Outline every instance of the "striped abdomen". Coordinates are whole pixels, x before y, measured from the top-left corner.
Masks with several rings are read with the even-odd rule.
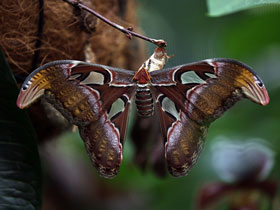
[[[150,117],[152,116],[154,112],[154,108],[152,95],[150,90],[148,87],[144,86],[142,86],[138,85],[136,92],[136,96],[135,101],[138,112],[139,115],[143,117]]]

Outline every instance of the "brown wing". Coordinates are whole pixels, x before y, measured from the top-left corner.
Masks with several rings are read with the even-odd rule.
[[[122,149],[125,137],[129,108],[135,87],[131,82],[133,76],[133,72],[100,65],[91,64],[78,61],[55,61],[47,64],[37,69],[27,78],[22,87],[18,97],[17,104],[20,108],[24,108],[42,96],[44,97],[55,107],[72,123],[78,125],[81,136],[85,142],[86,148],[93,163],[95,165],[101,176],[110,178],[116,175],[119,169],[122,158]]]
[[[262,81],[251,68],[237,61],[226,59],[212,59],[176,67],[151,73],[152,83],[152,89],[158,108],[161,117],[160,121],[163,135],[165,140],[165,154],[168,164],[169,171],[175,176],[181,176],[187,173],[196,161],[206,135],[207,129],[211,122],[218,118],[229,108],[242,98],[247,98],[254,102],[265,106],[269,101],[268,95]]]

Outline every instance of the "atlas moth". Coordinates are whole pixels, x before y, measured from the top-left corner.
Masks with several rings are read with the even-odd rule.
[[[122,159],[122,155],[130,107],[134,100],[140,117],[152,117],[155,111],[159,117],[165,152],[165,156],[169,172],[176,177],[186,175],[196,162],[202,149],[209,125],[240,99],[246,98],[260,105],[267,105],[269,101],[268,93],[261,79],[250,67],[236,60],[220,58],[209,59],[164,69],[165,63],[168,57],[164,47],[157,47],[151,57],[142,64],[137,72],[101,65],[72,60],[61,60],[48,63],[38,68],[27,77],[21,88],[17,101],[17,106],[22,109],[30,105],[39,98],[43,97],[57,109],[71,123],[78,126],[80,134],[92,162],[101,176],[112,179],[119,171]]]

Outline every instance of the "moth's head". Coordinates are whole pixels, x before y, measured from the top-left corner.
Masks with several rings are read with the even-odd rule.
[[[250,71],[251,75],[248,77],[248,80],[245,85],[241,87],[243,93],[246,97],[254,102],[264,106],[268,104],[270,99],[267,91],[261,79],[255,74],[251,72]]]
[[[31,74],[27,79],[26,79],[21,88],[17,100],[17,106],[21,109],[28,107],[28,106],[34,102],[40,97],[43,95],[45,90],[49,85],[47,81],[48,80],[45,80],[43,75],[39,73],[36,74],[32,76]]]
[[[154,58],[158,60],[166,60],[167,56],[166,49],[163,47],[157,47],[154,52]]]

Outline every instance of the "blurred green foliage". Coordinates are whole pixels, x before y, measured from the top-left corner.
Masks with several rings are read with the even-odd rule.
[[[232,1],[216,0],[207,0],[209,13],[208,14],[213,17],[218,16],[229,14],[243,10],[263,6],[267,6],[276,4],[280,4],[280,1],[278,0],[249,0],[251,1],[245,0],[236,0]]]

